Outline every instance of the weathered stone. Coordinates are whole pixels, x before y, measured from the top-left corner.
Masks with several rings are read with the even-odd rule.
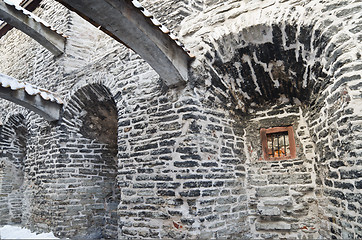
[[[256,225],[255,225],[257,230],[268,230],[266,231],[275,230],[289,230],[291,229],[291,225],[286,223],[270,223],[266,224],[260,223],[256,223]]]
[[[260,215],[269,216],[277,216],[281,214],[281,212],[279,208],[277,207],[269,207],[261,206],[259,207],[258,205],[258,210]]]
[[[362,180],[358,181],[356,181],[355,184],[356,189],[362,189]]]
[[[270,175],[268,176],[268,180],[270,184],[307,184],[312,182],[310,174],[294,174],[290,175]]]
[[[1,72],[63,94],[65,102],[61,121],[49,124],[33,114],[2,101],[0,105],[3,115],[0,127],[0,158],[9,161],[14,170],[0,168],[0,224],[24,223],[34,230],[51,230],[61,237],[80,238],[94,234],[104,239],[197,238],[231,238],[264,239],[301,238],[359,238],[360,204],[360,145],[359,88],[361,54],[355,51],[359,45],[358,21],[335,21],[336,14],[347,13],[340,19],[354,17],[347,10],[360,6],[357,2],[328,3],[315,0],[307,1],[275,0],[253,1],[170,1],[141,1],[145,8],[141,8],[136,1],[131,1],[140,13],[148,15],[147,8],[165,25],[170,26],[196,57],[196,61],[187,67],[190,81],[177,88],[169,89],[150,66],[138,56],[55,2],[44,0],[36,12],[68,35],[65,54],[57,58],[15,31],[9,32],[0,39],[3,59],[0,63]],[[259,129],[292,125],[296,148],[296,158],[264,160]],[[22,112],[22,122],[10,117],[14,111]],[[155,32],[166,28],[153,25]],[[98,10],[98,0],[91,7]],[[14,181],[14,176],[19,176],[20,181]],[[149,16],[149,23],[156,20]]]
[[[256,188],[256,196],[259,197],[277,197],[288,196],[289,194],[289,187],[287,186],[275,186],[277,187],[267,186],[269,187],[264,187]]]
[[[279,198],[275,200],[263,200],[264,205],[274,205],[287,206],[291,206],[292,204],[292,199],[289,197],[285,198]]]

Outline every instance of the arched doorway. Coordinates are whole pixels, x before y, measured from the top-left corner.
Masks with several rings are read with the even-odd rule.
[[[65,190],[60,190],[64,195],[65,199],[61,201],[62,207],[66,210],[57,220],[62,221],[67,220],[71,223],[63,228],[58,228],[59,233],[63,236],[72,237],[109,238],[113,239],[117,237],[117,208],[119,201],[120,194],[116,185],[117,165],[117,111],[116,106],[111,94],[104,86],[97,84],[92,84],[79,89],[71,98],[64,110],[64,114],[61,124],[61,129],[66,133],[65,138],[61,140],[64,147],[59,151],[61,152],[58,161],[64,163],[57,166],[56,172],[62,173],[66,169],[67,173],[59,175],[62,179],[58,181],[68,182]]]
[[[23,212],[23,198],[24,188],[23,184],[24,180],[24,161],[26,154],[26,142],[27,130],[24,121],[24,117],[21,115],[12,115],[4,125],[0,127],[0,143],[1,141],[0,150],[0,224],[21,224]]]

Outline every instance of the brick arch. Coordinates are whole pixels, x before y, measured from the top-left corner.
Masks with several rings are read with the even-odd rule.
[[[17,114],[9,117],[6,122],[1,128],[1,142],[5,145],[1,146],[3,151],[0,154],[3,157],[7,157],[13,161],[20,169],[24,164],[22,160],[26,154],[26,145],[27,129],[24,116],[21,114]]]
[[[80,133],[91,139],[95,139],[102,143],[110,145],[110,148],[116,148],[117,143],[116,139],[109,138],[109,135],[117,132],[117,111],[115,102],[110,91],[103,84],[94,83],[80,88],[75,92],[67,104],[67,108],[71,108],[82,109],[78,112],[81,122],[77,122]],[[67,120],[74,119],[75,115],[70,115],[65,110],[63,118]]]
[[[359,206],[360,184],[360,176],[356,175],[359,162],[361,146],[357,143],[360,138],[359,122],[361,99],[360,90],[362,74],[361,35],[355,25],[356,11],[361,9],[361,3],[350,1],[348,3],[337,5],[322,4],[315,13],[310,8],[307,14],[301,5],[296,14],[291,14],[291,9],[279,9],[263,19],[250,20],[253,24],[235,27],[242,20],[233,22],[233,28],[224,23],[225,27],[217,29],[221,31],[204,37],[202,60],[210,74],[206,86],[210,92],[210,100],[219,99],[231,110],[240,110],[235,117],[238,121],[241,116],[259,123],[259,119],[255,119],[255,112],[259,110],[259,117],[263,114],[276,118],[276,126],[282,122],[277,114],[264,113],[271,108],[279,109],[286,102],[301,105],[300,114],[305,120],[307,130],[311,137],[312,147],[314,147],[312,163],[315,179],[313,190],[317,198],[320,225],[323,229],[318,233],[327,238],[352,238],[361,236],[361,227],[355,217],[355,206]],[[254,17],[245,10],[243,20]],[[299,15],[298,19],[293,19],[292,15]],[[342,222],[348,222],[347,230]],[[257,138],[254,145],[258,145]]]
[[[193,64],[193,79],[197,79],[196,84],[205,83],[222,102],[227,102],[231,109],[241,109],[245,111],[251,107],[258,107],[270,102],[275,103],[280,96],[294,103],[295,98],[307,104],[314,101],[318,95],[338,80],[337,87],[349,81],[356,81],[361,76],[352,74],[349,79],[342,79],[344,74],[355,72],[359,69],[349,63],[361,62],[361,37],[355,24],[358,20],[357,10],[361,8],[359,1],[351,0],[343,4],[337,5],[313,1],[296,3],[288,1],[281,3],[266,3],[266,6],[261,5],[259,10],[256,5],[245,3],[234,3],[233,13],[227,16],[212,9],[205,9],[201,14],[184,19],[181,32],[186,46],[191,45],[191,50],[210,73],[206,82],[200,79],[200,65]],[[200,27],[205,16],[209,18],[211,23],[215,21],[211,26]],[[221,14],[225,17],[224,21],[217,21]],[[195,39],[199,41],[196,46]]]
[[[21,224],[23,215],[24,181],[24,162],[26,155],[26,146],[27,130],[24,117],[20,114],[9,116],[5,125],[0,126],[0,140],[1,144],[0,149],[0,199],[1,199],[0,210],[2,216],[0,224]]]
[[[64,141],[58,161],[64,163],[63,168],[72,173],[62,178],[67,178],[74,184],[69,184],[70,194],[65,196],[66,200],[75,204],[63,204],[67,211],[64,215],[59,217],[56,221],[69,221],[68,227],[58,228],[58,234],[69,237],[110,238],[117,238],[117,208],[119,200],[119,191],[116,184],[117,166],[117,111],[115,103],[112,96],[107,88],[100,84],[90,84],[79,89],[71,96],[64,109],[64,114],[60,123],[62,130],[68,137]]]

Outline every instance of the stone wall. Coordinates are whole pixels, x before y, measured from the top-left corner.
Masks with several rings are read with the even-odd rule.
[[[285,104],[280,104],[275,106],[270,106],[253,114],[248,120],[244,120],[239,123],[237,127],[243,129],[245,142],[244,152],[246,159],[248,199],[249,221],[253,234],[252,239],[263,238],[306,238],[310,239],[314,238],[318,238],[319,221],[318,220],[318,199],[315,193],[316,181],[316,174],[313,166],[315,165],[314,145],[310,138],[308,126],[305,119],[303,106],[292,106]],[[260,145],[260,128],[280,127],[278,126],[292,126],[293,128],[296,146],[296,158],[288,160],[265,160]]]
[[[121,156],[121,163],[120,182],[122,190],[122,196],[120,208],[122,235],[136,238],[145,237],[173,238],[177,237],[192,238],[196,236],[203,238],[224,237],[231,234],[240,234],[247,231],[249,227],[245,224],[246,212],[246,201],[244,181],[245,171],[237,144],[242,144],[241,139],[234,136],[231,127],[231,120],[227,120],[227,115],[222,111],[206,107],[203,99],[197,98],[189,90],[181,94],[173,91],[153,102],[151,106],[147,106],[150,102],[143,101],[139,106],[144,115],[138,113],[136,118],[132,118],[130,114],[124,114],[123,133],[119,136],[129,142],[127,152]]]
[[[49,123],[34,114],[6,102],[1,102],[3,124],[0,133],[1,160],[0,171],[0,224],[19,223],[37,231],[53,230],[57,236],[76,238],[194,238],[238,238],[255,239],[288,238],[361,238],[361,125],[360,82],[362,70],[360,21],[361,3],[352,0],[335,4],[318,1],[167,1],[143,0],[143,4],[166,25],[175,32],[196,57],[190,68],[190,81],[183,87],[168,90],[153,70],[136,54],[53,1],[45,0],[36,12],[68,36],[64,55],[56,58],[26,36],[13,29],[0,40],[3,59],[0,64],[0,72],[57,92],[64,100],[62,116],[59,122]],[[264,161],[260,137],[260,128],[293,126],[298,155],[294,160]],[[22,187],[14,186],[13,171],[24,179]],[[16,111],[23,113],[24,119],[11,117]]]
[[[111,96],[105,88],[100,85],[90,85],[77,91],[64,109],[63,117],[59,124],[58,135],[58,154],[56,160],[54,181],[56,187],[48,197],[54,205],[57,215],[53,217],[56,224],[56,231],[76,237],[84,237],[92,239],[101,237],[112,238],[117,238],[117,208],[119,201],[119,191],[116,185],[117,159],[117,112]]]
[[[318,197],[318,215],[321,220],[319,234],[329,237],[342,238],[360,237],[360,226],[356,214],[359,204],[358,200],[360,175],[360,152],[354,152],[360,143],[359,116],[362,109],[356,104],[360,101],[361,56],[358,51],[361,47],[361,35],[356,25],[361,11],[361,5],[356,1],[336,4],[325,2],[312,1],[302,4],[296,1],[262,2],[254,1],[255,5],[241,2],[231,4],[229,10],[220,12],[219,7],[205,10],[196,17],[185,18],[180,32],[185,43],[198,58],[201,64],[208,66],[215,73],[204,83],[220,95],[221,102],[225,100],[225,95],[229,96],[231,109],[239,109],[240,115],[257,113],[260,107],[281,102],[286,102],[303,105],[304,121],[311,137],[311,149],[315,149],[315,156],[311,163],[317,176],[315,180],[315,193]],[[204,26],[205,19],[210,23],[210,27]],[[350,139],[352,144],[348,144],[346,139]],[[308,230],[313,227],[306,224]],[[218,23],[216,19],[224,19]],[[200,67],[195,63],[194,68]]]

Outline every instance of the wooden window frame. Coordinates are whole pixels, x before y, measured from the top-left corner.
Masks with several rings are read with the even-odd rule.
[[[262,148],[264,159],[265,160],[273,161],[282,160],[292,159],[296,158],[296,148],[294,134],[293,128],[292,126],[288,126],[286,127],[276,127],[265,129],[267,128],[261,128],[260,131],[261,140],[262,144]],[[280,132],[288,132],[289,143],[290,155],[286,156],[274,157],[270,157],[268,154],[267,134],[278,133]]]

